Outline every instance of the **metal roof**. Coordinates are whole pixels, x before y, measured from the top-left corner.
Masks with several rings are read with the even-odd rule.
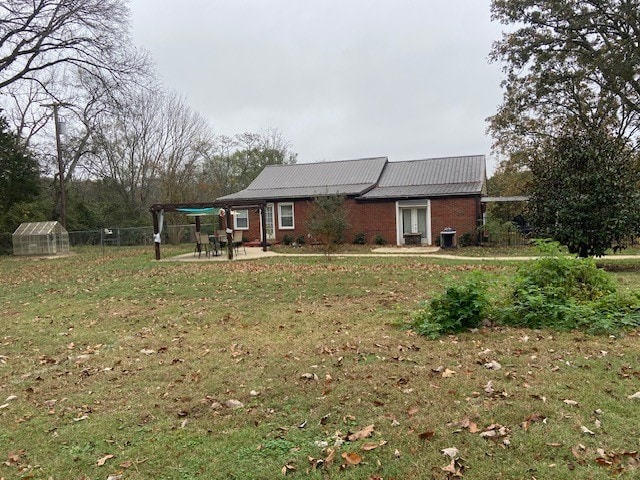
[[[380,177],[387,161],[387,157],[376,157],[363,159],[288,165],[275,165],[267,166],[245,190],[219,198],[219,201],[255,199],[300,198],[334,194],[351,195],[360,195],[374,186]]]
[[[485,158],[483,154],[474,156],[446,157],[388,163],[376,187],[362,196],[363,199],[441,196],[457,195],[482,194],[485,184]]]
[[[483,187],[483,182],[468,182],[466,183],[427,185],[397,186],[389,187],[378,187],[360,197],[366,199],[401,198],[423,198],[439,196],[464,195],[479,195]]]
[[[400,198],[482,194],[485,188],[485,155],[448,157],[396,162],[389,162],[386,157],[380,157],[355,160],[302,164],[267,166],[245,190],[219,198],[220,201],[239,200],[262,200],[312,197],[321,195],[340,194],[365,199]]]
[[[527,196],[487,196],[482,198],[482,203],[494,203],[515,202],[521,202],[528,201],[529,197]]]

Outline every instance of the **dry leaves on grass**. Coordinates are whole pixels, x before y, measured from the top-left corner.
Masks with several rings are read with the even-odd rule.
[[[347,440],[351,442],[355,442],[355,441],[369,437],[373,432],[374,430],[374,424],[372,424],[357,432],[348,435]]]
[[[450,447],[442,450],[441,449],[441,453],[451,459],[448,465],[441,468],[447,475],[447,479],[462,478],[465,467],[462,462],[462,459],[459,458],[459,450],[455,447]]]
[[[616,475],[620,475],[628,471],[633,471],[640,470],[640,456],[638,451],[611,452],[607,453],[602,449],[598,449],[598,456],[595,461],[600,465],[611,469],[612,473]]]
[[[99,466],[103,466],[109,460],[115,458],[115,455],[111,454],[106,454],[108,455],[105,455],[101,458],[97,460],[96,465]]]
[[[357,452],[343,452],[340,456],[345,460],[345,464],[348,466],[353,466],[357,465],[361,463],[363,459]]]

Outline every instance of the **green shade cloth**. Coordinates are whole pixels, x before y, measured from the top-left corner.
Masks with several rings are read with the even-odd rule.
[[[215,208],[211,207],[212,208],[179,208],[175,210],[187,214],[187,216],[197,216],[214,215],[218,215],[220,210],[219,208]]]

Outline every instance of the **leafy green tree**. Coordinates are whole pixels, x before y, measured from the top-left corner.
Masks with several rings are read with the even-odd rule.
[[[628,236],[640,232],[640,195],[638,189],[638,156],[623,139],[617,138],[603,131],[583,133],[572,133],[550,140],[541,154],[533,157],[530,162],[533,179],[529,204],[532,222],[540,234],[554,239],[568,247],[570,252],[582,257],[603,255],[608,248],[622,244]]]
[[[346,232],[349,227],[348,212],[345,206],[345,197],[338,195],[317,196],[310,206],[307,216],[306,227],[313,238],[321,243],[323,251],[328,259],[332,254],[335,253],[344,241]]]
[[[634,214],[639,186],[632,148],[639,146],[640,120],[640,50],[638,46],[640,27],[640,0],[493,0],[491,4],[492,18],[508,26],[501,39],[493,45],[491,60],[503,62],[505,75],[503,101],[495,115],[490,118],[490,129],[500,151],[525,157],[533,178],[532,223],[537,223],[541,232],[549,234],[580,255],[602,255],[606,249],[629,234],[638,232]]]
[[[492,18],[510,27],[494,45],[490,59],[503,62],[505,75],[503,102],[494,116],[490,118],[490,128],[500,147],[513,151],[527,149],[536,145],[540,138],[558,135],[561,128],[568,127],[595,130],[607,128],[618,136],[634,137],[640,124],[640,51],[638,44],[640,25],[640,0],[493,0],[491,6]]]
[[[16,136],[9,131],[6,120],[0,116],[0,202],[3,212],[7,212],[15,205],[21,203],[27,203],[35,199],[39,192],[39,178],[40,174],[37,163],[25,149],[20,145]]]
[[[0,252],[9,252],[11,247],[11,234],[21,222],[28,220],[41,220],[41,208],[36,201],[39,193],[40,185],[39,178],[40,174],[37,163],[31,156],[20,144],[15,134],[11,133],[4,117],[0,117],[0,235]]]

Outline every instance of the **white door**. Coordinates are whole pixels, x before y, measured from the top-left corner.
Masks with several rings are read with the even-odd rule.
[[[275,239],[275,233],[274,210],[274,204],[270,203],[266,205],[265,212],[266,232],[266,236],[267,240],[271,240]]]

